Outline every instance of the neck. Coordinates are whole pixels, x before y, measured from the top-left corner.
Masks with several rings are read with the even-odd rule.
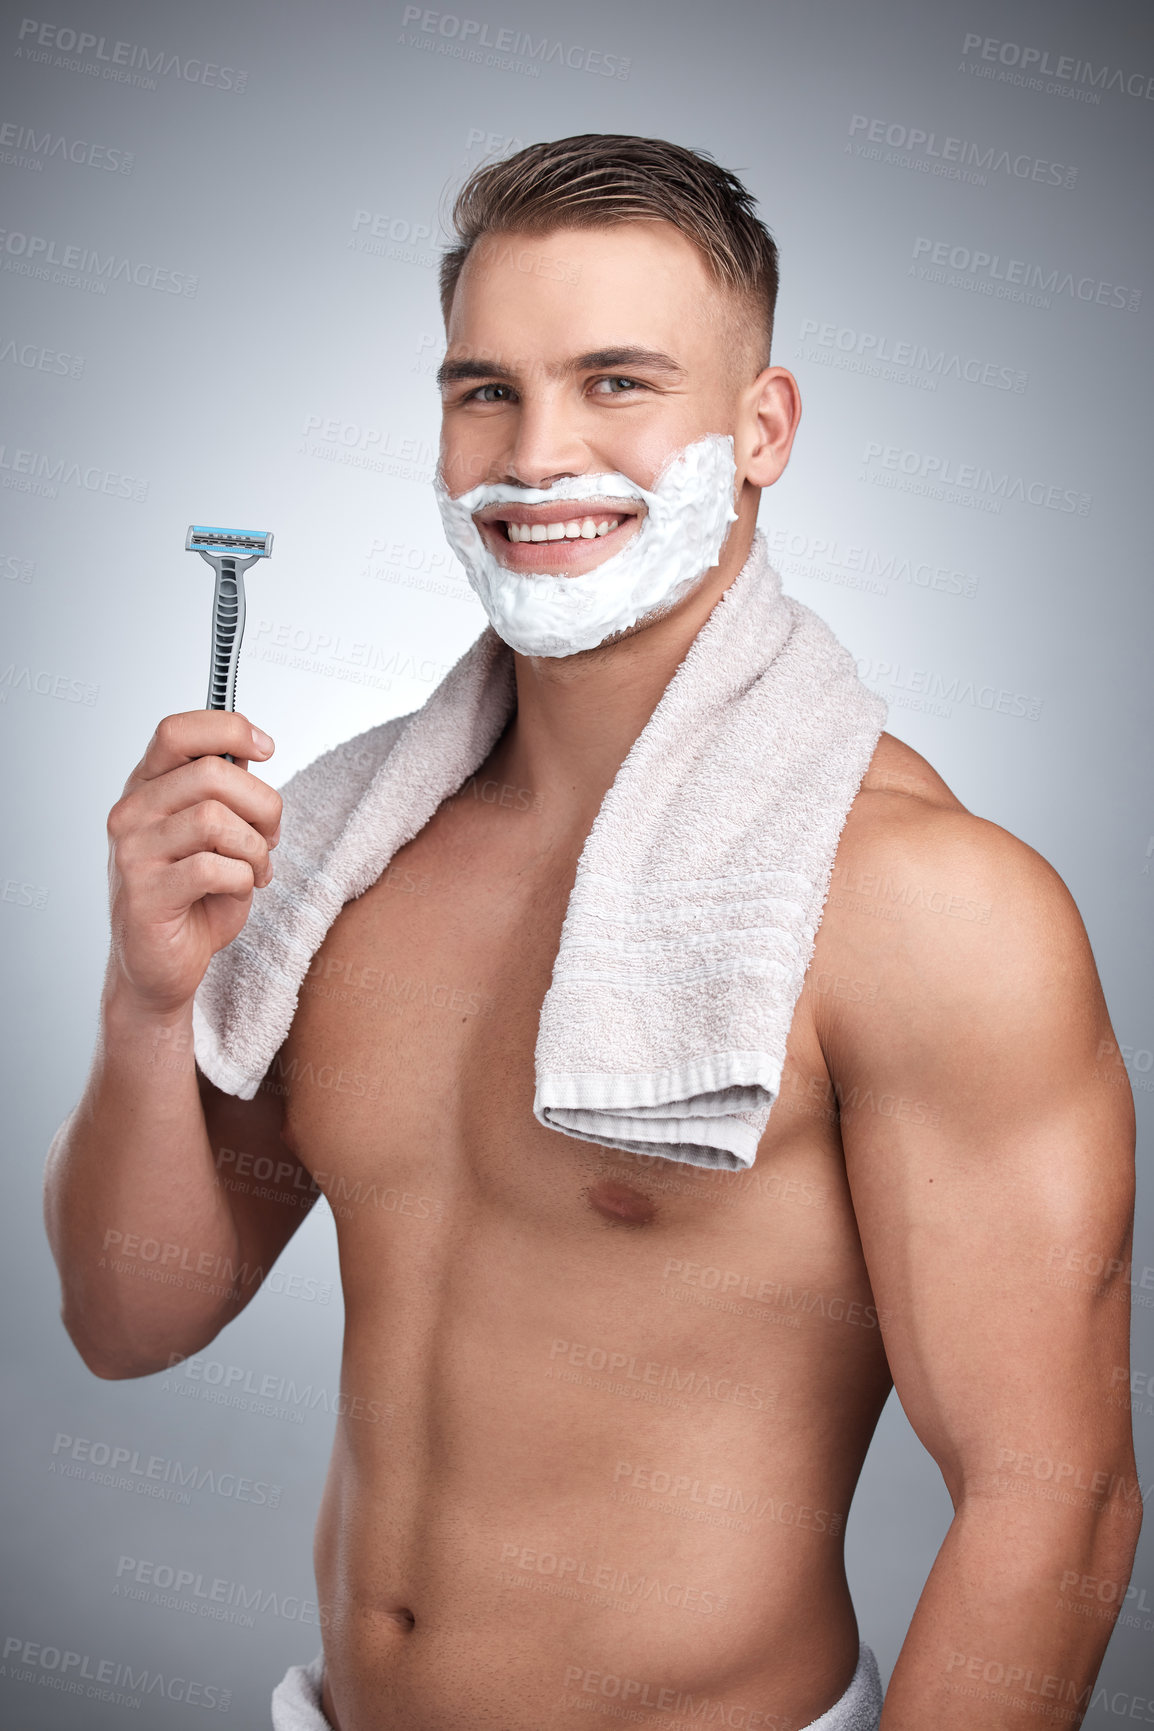
[[[539,796],[544,830],[559,837],[586,835],[628,752],[648,722],[669,683],[716,604],[748,559],[755,521],[742,511],[731,531],[720,562],[696,588],[663,617],[612,644],[562,658],[514,656],[517,708],[489,761],[490,772],[503,781]]]

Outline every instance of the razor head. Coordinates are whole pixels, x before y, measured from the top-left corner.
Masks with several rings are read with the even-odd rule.
[[[190,525],[186,539],[186,549],[210,556],[254,558],[272,556],[273,532],[231,529],[201,525]]]

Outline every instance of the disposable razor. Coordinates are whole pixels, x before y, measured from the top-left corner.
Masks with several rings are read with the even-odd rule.
[[[206,709],[235,710],[235,683],[245,620],[245,597],[243,574],[256,560],[272,556],[273,532],[244,531],[192,524],[186,536],[186,550],[198,552],[214,570],[216,577],[213,607],[210,676]],[[235,761],[231,754],[225,753],[225,761]]]

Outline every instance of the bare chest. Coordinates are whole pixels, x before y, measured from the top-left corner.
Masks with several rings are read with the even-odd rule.
[[[374,886],[340,913],[308,969],[289,1039],[278,1060],[286,1086],[286,1138],[330,1199],[340,1229],[377,1216],[359,1205],[369,1196],[389,1199],[386,1211],[445,1223],[452,1215],[476,1225],[485,1218],[568,1241],[610,1232],[708,1249],[711,1239],[748,1238],[760,1266],[767,1248],[788,1230],[795,1252],[806,1242],[819,1256],[846,1254],[854,1237],[832,1095],[803,992],[791,1037],[783,1089],[751,1173],[734,1174],[611,1150],[547,1129],[533,1117],[534,1055],[541,1006],[549,984],[581,847],[535,849],[504,822],[450,803],[398,854]]]

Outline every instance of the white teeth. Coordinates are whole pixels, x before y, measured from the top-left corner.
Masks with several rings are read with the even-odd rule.
[[[558,541],[562,539],[593,538],[603,537],[620,524],[621,518],[594,520],[591,516],[562,523],[540,524],[517,523],[507,520],[506,527],[509,541],[517,543],[526,542]]]

